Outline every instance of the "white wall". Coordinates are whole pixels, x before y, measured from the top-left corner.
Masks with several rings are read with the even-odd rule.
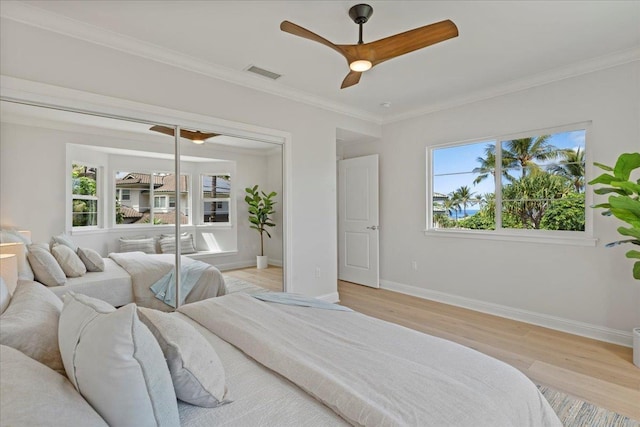
[[[603,244],[618,239],[616,228],[621,223],[595,214],[594,233],[599,240],[597,247],[585,247],[425,236],[425,149],[434,145],[593,120],[587,150],[592,160],[611,165],[621,152],[640,151],[640,62],[609,69],[384,126],[382,139],[374,143],[345,144],[342,151],[345,158],[380,153],[380,216],[381,274],[385,286],[407,290],[417,294],[428,294],[432,291],[445,293],[451,299],[490,309],[492,304],[510,307],[536,321],[549,320],[553,325],[603,338],[628,343],[629,330],[640,325],[640,283],[631,279],[632,262],[624,258],[625,247],[606,249]],[[598,170],[588,165],[587,172],[592,178]],[[411,269],[411,260],[418,261],[418,272]]]
[[[287,196],[293,205],[289,213],[291,245],[288,249],[292,266],[289,290],[313,296],[337,295],[336,226],[335,134],[337,128],[370,134],[380,133],[378,125],[208,77],[33,27],[3,19],[0,23],[0,73],[4,75],[187,112],[284,131],[291,134],[291,168],[288,172],[291,184]],[[316,268],[321,269],[321,278],[314,278]],[[37,159],[36,162],[43,163],[48,159]]]

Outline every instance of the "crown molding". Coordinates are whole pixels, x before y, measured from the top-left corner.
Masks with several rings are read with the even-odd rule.
[[[378,124],[382,122],[382,117],[363,110],[351,107],[312,95],[306,92],[286,87],[273,81],[268,81],[263,78],[229,68],[210,63],[154,44],[107,30],[24,3],[12,1],[2,3],[0,10],[0,17],[13,21],[50,31],[109,48],[214,78],[306,104],[326,110]]]
[[[565,67],[557,68],[552,70],[477,91],[439,103],[430,104],[420,108],[408,111],[383,119],[382,124],[388,124],[430,114],[435,112],[449,109],[521,91],[535,87],[609,68],[640,60],[640,46],[575,63]]]

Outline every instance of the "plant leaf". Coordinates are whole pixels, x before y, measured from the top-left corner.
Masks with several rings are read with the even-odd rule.
[[[637,241],[634,239],[626,239],[628,240],[623,240],[612,242],[606,244],[605,247],[609,248],[613,247],[618,246],[625,243],[633,243]]]
[[[636,184],[632,182],[626,181],[615,181],[611,182],[612,186],[620,188],[624,190],[625,190],[628,195],[636,194],[640,194],[640,184]]]
[[[635,250],[631,250],[626,253],[626,257],[629,258],[633,258],[640,259],[640,251]]]
[[[602,204],[592,205],[591,208],[610,208],[610,204],[608,203],[600,203]]]
[[[593,164],[601,169],[608,171],[614,172],[613,171],[615,170],[611,167],[597,162],[594,162]]]
[[[640,153],[623,153],[618,159],[614,168],[614,173],[615,177],[622,181],[627,181],[629,178],[632,171],[640,167]]]
[[[605,173],[588,182],[589,185],[600,184],[609,184],[617,178],[613,176]]]
[[[634,237],[640,240],[640,228],[631,228],[619,227],[617,230],[621,235]]]
[[[602,195],[612,193],[614,193],[625,196],[627,195],[627,192],[621,189],[608,187],[603,187],[605,188],[594,189],[594,193],[597,194]]]
[[[612,209],[622,209],[630,211],[640,221],[640,200],[635,200],[629,197],[620,197],[610,196],[609,201]]]
[[[633,269],[633,276],[636,280],[640,280],[640,261],[639,261],[635,263]]]

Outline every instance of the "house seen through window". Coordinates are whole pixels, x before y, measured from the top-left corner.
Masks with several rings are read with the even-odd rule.
[[[79,227],[98,226],[100,202],[98,195],[98,168],[77,163],[72,163],[72,227]]]
[[[430,199],[429,204],[431,222],[430,229],[511,230],[540,230],[585,231],[585,129],[562,130],[520,136],[514,139],[499,138],[461,145],[454,145],[433,149],[431,153]]]
[[[126,171],[118,171],[115,175],[115,212],[116,224],[135,224],[154,225],[175,224],[175,215],[176,199],[180,196],[180,216],[182,224],[190,224],[189,209],[189,175],[181,175],[178,186],[176,182],[175,175],[170,173],[149,173]]]

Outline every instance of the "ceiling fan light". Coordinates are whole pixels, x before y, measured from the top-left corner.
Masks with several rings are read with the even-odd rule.
[[[196,139],[192,140],[193,143],[198,145],[203,144],[204,144],[205,141],[203,140]]]
[[[372,63],[370,61],[366,60],[357,60],[350,63],[349,66],[352,71],[359,72],[363,72],[368,70],[372,67]]]

